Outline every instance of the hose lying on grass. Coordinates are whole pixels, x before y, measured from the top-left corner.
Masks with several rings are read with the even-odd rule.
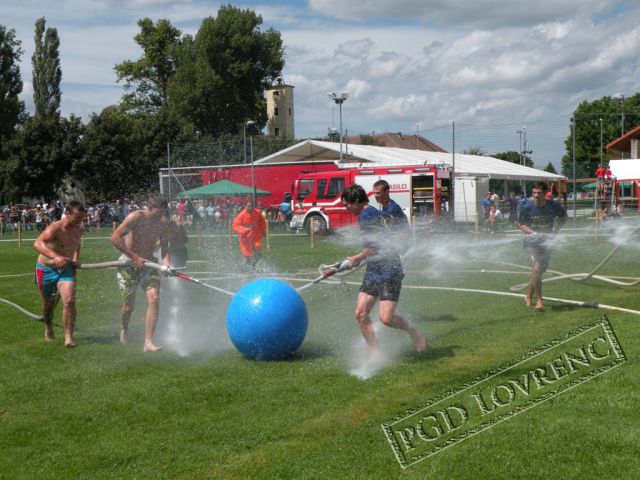
[[[483,294],[524,298],[525,294],[520,294],[508,292],[474,289],[450,287],[445,287],[413,285],[403,285],[402,289],[433,290]],[[544,296],[542,300],[549,301],[586,308],[602,309],[640,315],[640,311],[594,302],[588,302]],[[351,282],[326,280],[325,284],[343,284],[360,286],[360,282]],[[307,279],[288,277],[278,277],[283,280],[292,281],[309,282],[313,279]]]
[[[566,279],[570,279],[574,281],[581,282],[591,278],[615,285],[626,287],[632,287],[640,284],[640,279],[637,279],[631,282],[624,282],[605,276],[596,274],[625,243],[620,244],[615,246],[596,267],[587,273],[582,273],[566,274],[562,272],[548,270],[548,272],[556,274],[556,277],[547,278],[542,280],[543,283],[548,283],[554,281]],[[511,286],[510,291],[517,291],[526,288],[529,284],[529,282]],[[523,266],[505,262],[497,262],[507,265],[523,268]],[[640,230],[640,225],[637,225],[631,232],[630,236]]]
[[[43,317],[41,315],[37,315],[14,303],[6,299],[2,298],[0,298],[0,302],[4,303],[15,308],[21,312],[22,313],[35,320],[39,321],[43,321]]]

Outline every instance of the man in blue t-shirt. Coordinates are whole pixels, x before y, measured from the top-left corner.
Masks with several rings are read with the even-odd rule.
[[[386,180],[380,179],[373,184],[372,192],[378,204],[382,207],[380,211],[382,215],[385,225],[390,228],[390,232],[394,239],[395,243],[395,247],[397,251],[402,252],[408,248],[409,230],[409,222],[403,210],[395,201],[390,198],[390,186]]]
[[[380,179],[373,184],[373,194],[376,200],[382,207],[381,212],[387,224],[390,226],[409,227],[408,220],[403,210],[395,201],[390,198],[390,186],[386,180]]]
[[[370,312],[378,299],[380,320],[384,325],[406,331],[411,338],[418,352],[425,351],[425,339],[421,332],[409,322],[395,312],[401,289],[404,275],[399,255],[391,243],[382,213],[369,205],[367,193],[360,185],[351,185],[342,192],[341,198],[347,210],[358,217],[363,239],[363,250],[356,255],[347,258],[352,268],[366,259],[367,265],[364,277],[357,300],[355,316],[361,332],[371,351],[372,355],[379,356],[378,347],[370,317]]]
[[[532,270],[530,281],[525,299],[527,306],[531,306],[532,298],[536,296],[536,310],[542,311],[543,307],[542,294],[542,275],[548,268],[551,252],[548,240],[560,229],[567,219],[566,211],[556,200],[546,200],[547,184],[543,182],[537,182],[532,189],[533,201],[522,205],[515,225],[528,235],[523,241],[524,248],[528,250],[532,263]]]

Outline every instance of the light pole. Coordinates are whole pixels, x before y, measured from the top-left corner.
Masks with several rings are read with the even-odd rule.
[[[243,137],[244,151],[243,149],[244,155],[244,164],[247,164],[247,158],[246,149],[247,151],[246,144],[246,128],[255,124],[256,122],[252,120],[247,120],[243,125]]]
[[[254,207],[256,203],[256,189],[255,185],[254,164],[253,153],[252,136],[250,136],[250,151],[251,171],[252,199]],[[244,149],[245,165],[246,163],[246,131],[247,127],[257,124],[254,120],[249,120],[244,123],[243,128],[244,145]]]
[[[522,150],[523,152],[522,143],[522,137],[524,126],[523,129],[517,130],[516,133],[519,134],[519,152],[518,150],[519,157],[519,161],[520,165],[523,165],[523,161]],[[524,190],[524,182],[525,181],[521,180],[520,184],[520,188],[521,194]]]
[[[342,105],[349,95],[346,91],[339,94],[334,92],[326,94],[331,99],[337,104],[339,105],[339,120],[340,142],[340,163],[344,162],[343,161],[343,157],[342,146],[343,142],[342,115]]]
[[[420,123],[416,124],[416,149],[419,149],[419,137]]]
[[[625,131],[624,124],[624,106],[625,98],[624,94],[620,93],[616,94],[612,97],[612,98],[620,102],[621,106],[621,136],[624,135]]]
[[[526,126],[523,126],[523,142],[524,148],[522,152],[523,156],[522,157],[523,163],[527,157],[527,155],[531,155],[533,153],[531,149],[530,151],[528,148],[527,135]]]

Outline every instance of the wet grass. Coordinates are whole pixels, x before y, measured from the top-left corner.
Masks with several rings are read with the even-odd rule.
[[[518,268],[494,262],[528,263],[516,237],[469,237],[432,237],[405,263],[407,274],[399,309],[426,333],[430,346],[423,356],[413,352],[408,338],[397,332],[384,332],[383,344],[394,360],[366,381],[349,373],[358,365],[359,334],[353,315],[357,285],[321,284],[303,292],[309,313],[309,332],[297,355],[288,361],[258,362],[245,360],[230,346],[223,323],[229,296],[184,283],[179,293],[165,285],[158,338],[171,347],[156,356],[141,353],[144,303],[140,297],[132,320],[130,345],[123,347],[117,342],[119,298],[113,270],[79,271],[76,350],[63,349],[61,339],[49,344],[42,339],[43,325],[0,303],[0,479],[70,478],[231,479],[264,478],[633,478],[640,467],[635,444],[640,417],[636,407],[640,382],[638,316],[548,303],[544,313],[525,308],[522,299],[469,293],[415,289],[411,286],[445,286],[504,291],[528,278]],[[379,425],[385,421],[461,385],[484,372],[597,319],[606,313],[629,359],[624,365],[402,471]],[[318,237],[312,250],[307,236],[273,236],[270,250],[264,252],[263,274],[314,278],[318,264],[334,262],[357,249],[340,236]],[[214,279],[242,272],[234,238],[191,236],[190,252],[193,275],[235,292],[248,278]],[[637,288],[617,288],[591,279],[582,283],[566,280],[545,285],[545,295],[640,309]],[[597,246],[589,237],[577,237],[556,248],[550,268],[565,272],[587,272],[614,247],[605,237]],[[0,295],[33,311],[39,310],[39,298],[31,276],[0,277]],[[0,276],[31,273],[36,255],[30,247],[0,242]],[[631,240],[598,272],[605,275],[638,276],[637,240]],[[88,235],[82,255],[84,263],[112,260],[118,256],[100,232]],[[169,326],[179,324],[188,342],[176,344]],[[182,307],[177,315],[169,310],[176,295],[182,295]],[[361,272],[344,278],[357,283]],[[58,313],[56,332],[61,336]]]

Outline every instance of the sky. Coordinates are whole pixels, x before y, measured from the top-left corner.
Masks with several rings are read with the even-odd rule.
[[[536,167],[558,162],[571,114],[579,103],[617,94],[632,95],[639,90],[640,3],[631,1],[577,0],[540,0],[526,3],[507,0],[283,0],[232,2],[234,6],[253,9],[263,17],[263,29],[272,27],[280,31],[285,45],[284,81],[295,86],[295,136],[301,138],[322,136],[339,123],[338,109],[327,97],[328,92],[348,92],[350,96],[343,106],[343,128],[350,134],[387,131],[420,134],[450,150],[452,146],[452,121],[456,124],[456,144],[478,147],[487,152],[519,150],[524,130]],[[185,33],[194,34],[205,17],[215,15],[221,3],[201,0],[0,0],[0,24],[15,29],[24,51],[21,66],[24,89],[22,96],[29,110],[33,111],[31,76],[34,23],[44,16],[48,26],[57,28],[61,40],[62,114],[75,114],[87,121],[91,113],[118,102],[124,87],[115,81],[114,64],[139,58],[142,50],[134,43],[139,18],[166,19]]]

